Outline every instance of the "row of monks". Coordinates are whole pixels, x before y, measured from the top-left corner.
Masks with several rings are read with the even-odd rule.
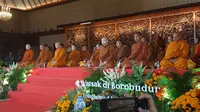
[[[132,44],[131,48],[129,48],[125,45],[123,45],[121,41],[116,41],[116,47],[109,43],[108,39],[104,37],[101,40],[101,46],[97,44],[92,54],[88,51],[86,46],[83,46],[81,50],[76,49],[76,45],[72,45],[70,51],[66,52],[65,48],[63,48],[60,42],[56,42],[55,45],[56,50],[53,57],[51,51],[45,45],[40,45],[40,53],[38,59],[35,61],[33,60],[34,54],[29,44],[26,45],[26,51],[22,60],[18,65],[25,66],[33,64],[37,67],[43,67],[47,65],[47,67],[66,67],[66,66],[70,67],[87,66],[89,65],[93,67],[97,67],[101,66],[107,68],[111,68],[115,66],[117,62],[121,62],[121,66],[131,67],[131,61],[133,61],[137,64],[141,63],[145,66],[154,66],[156,62],[160,62],[161,68],[162,69],[176,68],[177,69],[187,69],[190,48],[186,40],[181,37],[183,37],[179,32],[175,32],[173,35],[172,41],[167,44],[165,48],[159,42],[159,37],[155,38],[151,43],[148,43],[145,38],[142,37],[140,33],[135,33],[134,36],[135,43]],[[197,44],[196,46],[194,55],[191,58],[194,62],[198,64],[198,59],[200,56],[200,44]]]

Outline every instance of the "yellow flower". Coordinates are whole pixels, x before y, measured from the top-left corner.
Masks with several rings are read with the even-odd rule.
[[[185,111],[187,107],[186,105],[182,105],[182,107]]]
[[[157,79],[157,77],[154,77],[155,82]]]
[[[87,98],[83,99],[87,102],[90,102],[90,99]]]
[[[155,82],[154,80],[154,84],[157,84],[156,80]]]
[[[60,112],[60,110],[56,110],[56,112]]]
[[[84,108],[83,112],[89,112],[90,108],[91,107],[88,107]]]
[[[108,96],[109,94],[109,92],[105,92],[105,95]]]
[[[150,87],[152,87],[152,84],[149,84]]]
[[[190,96],[191,93],[190,92],[186,92],[185,95]]]
[[[194,92],[192,92],[191,95],[192,97],[196,97],[197,94]]]
[[[174,110],[178,109],[174,106],[170,107]]]

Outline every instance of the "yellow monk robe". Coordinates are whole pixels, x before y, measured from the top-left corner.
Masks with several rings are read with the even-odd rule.
[[[52,51],[48,50],[45,50],[45,58],[46,62],[50,62],[52,59],[53,55]]]
[[[47,67],[62,67],[66,65],[66,52],[64,48],[60,48],[56,50],[53,58],[47,65]]]
[[[41,50],[39,54],[39,56],[37,60],[36,59],[36,63],[37,65],[35,66],[43,67],[46,62],[45,58],[46,58],[45,54],[46,56],[45,52],[46,54],[46,50]]]
[[[86,51],[82,51],[80,52],[81,54],[81,58],[80,56],[81,59],[79,60],[83,61],[91,58],[91,53],[87,50]]]
[[[81,58],[80,55],[81,55],[79,50],[72,50],[70,54],[69,55],[69,59],[68,57],[69,63],[68,62],[67,66],[72,67],[78,67],[79,66],[80,58]]]
[[[93,54],[91,60],[91,66],[94,67],[98,67],[100,63],[99,57],[100,51],[99,49],[96,49]]]
[[[200,43],[199,43],[197,44],[196,44],[195,49],[194,56],[193,54],[192,60],[196,63],[197,67],[200,67]]]
[[[147,57],[149,53],[148,51],[149,49],[148,43],[136,42],[138,43],[134,43],[131,48],[131,55],[127,58],[126,58],[122,61],[121,66],[122,68],[125,64],[128,68],[132,67],[131,61],[134,61],[138,66],[141,62],[144,66],[148,64]]]
[[[23,57],[22,62],[21,60],[18,64],[23,67],[26,66],[33,64],[34,66],[34,60],[33,62],[34,54],[33,50],[26,50]]]
[[[188,41],[182,40],[178,40],[180,41],[170,42],[168,45],[165,56],[161,62],[160,61],[161,67],[161,69],[175,68],[178,69],[187,69],[187,65],[189,50],[189,46],[187,42]],[[172,63],[170,60],[170,59],[174,59],[172,58],[176,58],[176,61]]]
[[[103,61],[101,62],[105,62],[107,63],[103,66],[106,68],[111,68],[115,66],[114,53],[115,55],[115,49],[111,44],[106,46],[101,46],[100,49],[99,60]]]

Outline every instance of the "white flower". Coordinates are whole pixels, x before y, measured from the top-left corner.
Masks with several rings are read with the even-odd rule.
[[[0,86],[0,96],[3,91],[3,88],[4,87]]]
[[[9,84],[8,79],[9,78],[5,78],[3,81],[3,85],[5,85]]]
[[[114,69],[107,69],[103,71],[104,75],[105,75],[103,80],[102,77],[100,80],[104,82],[110,82],[108,83],[112,82],[116,82],[116,80],[121,78],[122,77],[126,74],[125,67],[125,65],[122,69],[121,71],[120,69],[120,61]]]

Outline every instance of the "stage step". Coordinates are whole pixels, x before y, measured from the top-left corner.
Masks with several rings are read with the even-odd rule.
[[[66,87],[61,87],[45,86],[38,85],[26,84],[18,84],[18,91],[29,93],[37,94],[51,97],[52,96],[57,96],[61,95],[66,91],[71,88],[75,88],[75,86],[73,87],[69,85],[64,86]]]
[[[82,79],[89,75],[90,74],[90,70],[89,72],[88,68],[83,67],[83,68],[81,67],[79,68],[41,68],[37,69],[32,73],[35,75],[39,75],[47,77],[60,77],[75,78]]]
[[[77,79],[78,80],[77,78],[67,78],[63,77],[65,78],[59,77],[48,77],[37,75],[39,76],[32,75],[34,76],[30,76],[27,80],[27,81],[29,84],[38,85],[47,86],[62,87],[66,87],[66,85],[73,87],[75,87],[75,83]]]
[[[32,75],[28,77],[27,82],[28,83],[22,84],[18,84],[18,90],[16,91],[10,91],[8,95],[11,100],[5,103],[4,104],[0,103],[0,111],[5,112],[12,112],[16,111],[17,112],[43,112],[46,110],[51,110],[55,104],[57,100],[66,93],[68,89],[72,88],[76,88],[75,83],[76,80],[80,80],[89,75],[91,73],[86,69],[88,68],[41,68],[33,70]],[[11,108],[7,108],[11,105],[17,105],[15,109],[13,107]],[[25,107],[22,106],[24,105]]]
[[[31,104],[23,103],[19,101],[11,100],[7,100],[9,101],[0,102],[0,108],[1,112],[44,112],[48,109],[44,109],[47,107],[35,105]]]
[[[46,107],[46,109],[50,109],[47,107],[51,105],[53,106],[58,99],[63,95],[65,94],[60,94],[60,95],[56,97],[56,96],[49,97],[49,96],[42,95],[30,93],[15,91],[16,92],[9,93],[9,95],[12,99],[16,99],[16,101],[19,101],[24,103],[37,105]]]

